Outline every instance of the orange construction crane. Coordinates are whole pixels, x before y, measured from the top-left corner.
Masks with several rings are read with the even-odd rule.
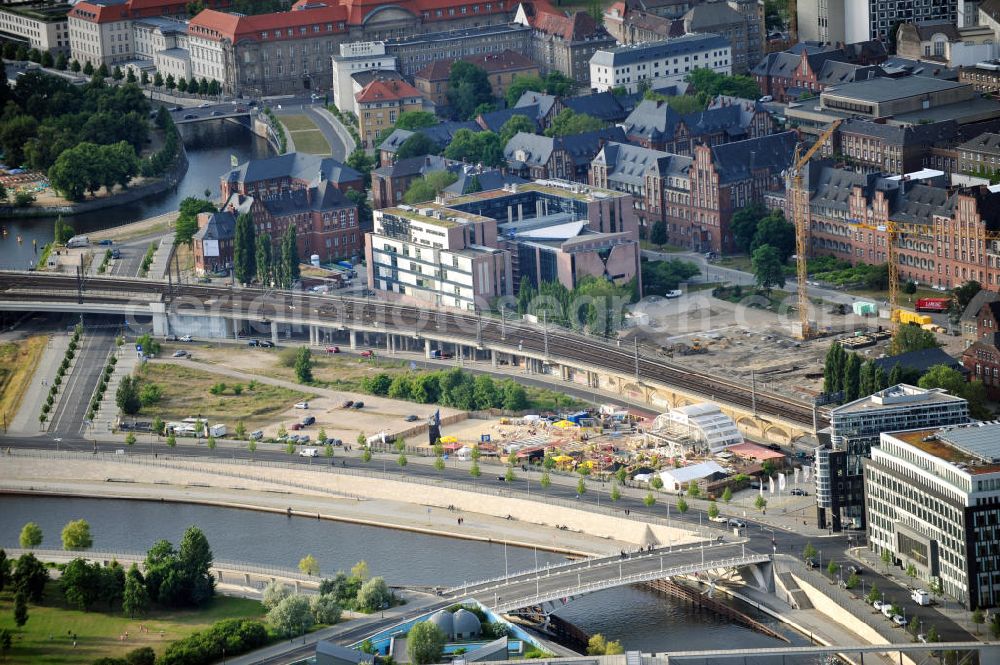
[[[795,227],[798,298],[798,305],[800,321],[800,334],[802,339],[810,339],[812,332],[808,314],[808,290],[807,286],[808,268],[807,260],[808,249],[809,190],[803,186],[803,171],[811,159],[830,138],[843,121],[838,119],[832,122],[804,154],[800,154],[801,144],[796,146],[794,163],[789,172],[791,182],[790,197],[792,220]]]

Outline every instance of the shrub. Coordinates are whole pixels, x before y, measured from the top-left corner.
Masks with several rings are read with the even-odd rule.
[[[170,644],[158,661],[158,665],[205,665],[221,660],[223,647],[227,657],[235,656],[265,645],[268,639],[266,627],[259,621],[248,619],[229,619],[218,622],[205,631],[194,633],[188,637]]]

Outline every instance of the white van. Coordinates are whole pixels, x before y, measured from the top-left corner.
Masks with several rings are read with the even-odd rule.
[[[77,235],[69,239],[66,244],[66,247],[71,248],[85,247],[90,245],[89,238],[85,235]]]
[[[920,589],[913,589],[911,592],[911,597],[913,601],[922,606],[926,606],[930,604],[930,596],[927,591]]]
[[[306,457],[318,457],[318,450],[315,448],[304,448],[299,451],[299,456]]]

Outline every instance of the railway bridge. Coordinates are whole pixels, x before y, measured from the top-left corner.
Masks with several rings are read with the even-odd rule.
[[[283,336],[308,333],[309,344],[345,343],[352,349],[377,346],[389,355],[401,350],[422,350],[430,358],[438,349],[454,353],[458,361],[477,359],[521,367],[525,372],[551,374],[578,386],[607,391],[646,405],[656,412],[705,400],[716,402],[749,436],[778,443],[791,443],[828,424],[826,412],[809,403],[779,394],[755,389],[743,381],[699,371],[645,353],[638,344],[599,338],[549,326],[513,321],[509,313],[490,314],[421,308],[365,298],[252,288],[235,288],[131,278],[92,277],[25,272],[0,272],[0,310],[122,314],[133,330],[147,329],[157,335],[188,334],[203,337],[239,339],[248,334],[269,335],[276,344]]]

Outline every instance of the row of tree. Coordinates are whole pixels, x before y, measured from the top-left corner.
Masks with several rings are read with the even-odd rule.
[[[597,335],[609,335],[622,327],[626,306],[638,298],[635,278],[622,286],[601,277],[585,276],[577,280],[577,285],[572,289],[568,289],[560,282],[556,281],[540,283],[537,290],[529,284],[522,283],[518,293],[517,306],[518,315],[531,314],[544,321]]]
[[[300,264],[295,224],[290,224],[282,235],[276,251],[269,234],[256,235],[256,229],[251,214],[244,213],[237,216],[234,241],[234,276],[237,282],[246,284],[255,281],[264,284],[272,284],[281,288],[289,288],[300,278]]]
[[[464,410],[481,410],[493,408],[511,411],[522,411],[530,406],[525,388],[511,379],[497,380],[486,374],[472,375],[458,368],[445,370],[393,376],[381,373],[362,379],[361,389],[370,394],[428,404],[439,404]]]

